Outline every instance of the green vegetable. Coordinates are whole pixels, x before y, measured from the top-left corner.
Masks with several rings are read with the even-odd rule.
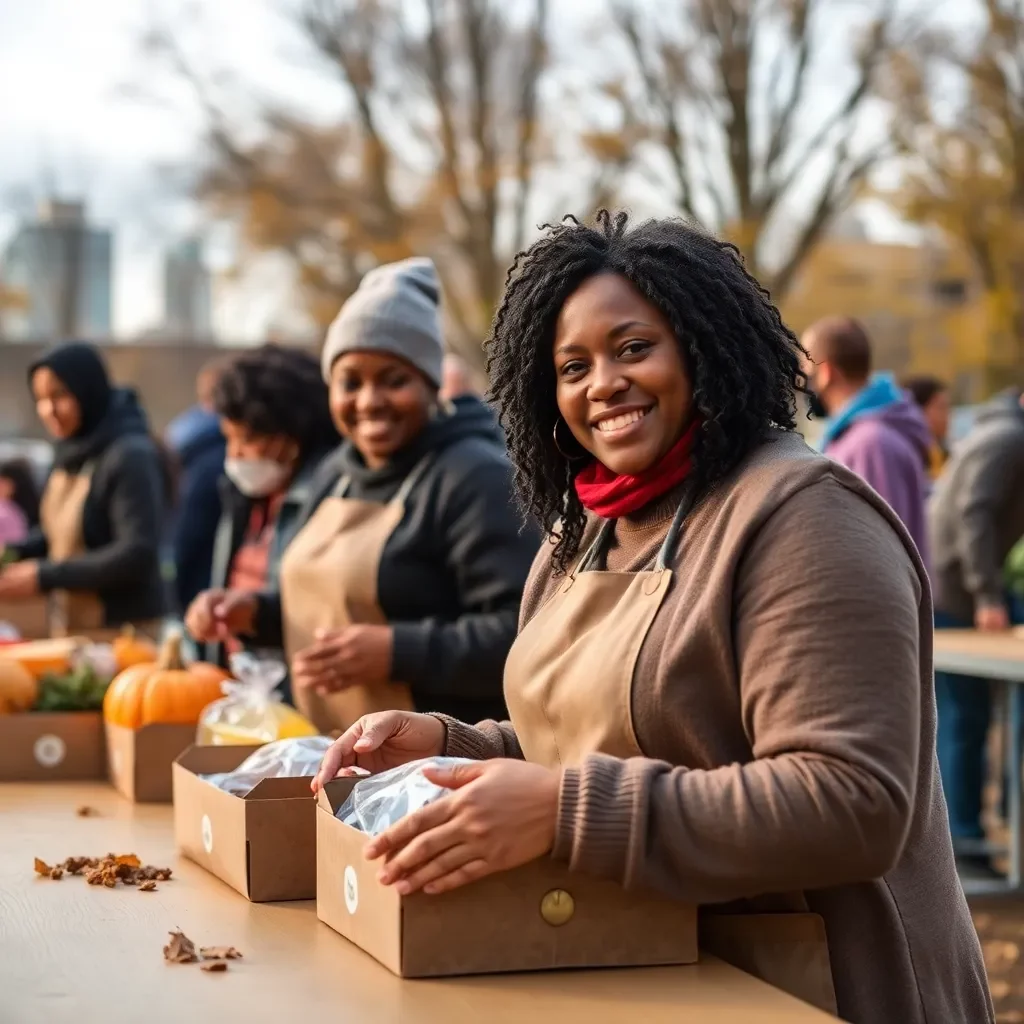
[[[33,710],[38,711],[64,712],[71,711],[93,711],[102,709],[103,699],[109,682],[99,678],[91,666],[84,664],[71,672],[63,675],[51,674],[44,675],[40,682],[39,693]]]
[[[7,565],[15,563],[18,559],[16,553],[13,549],[5,548],[0,550],[0,570]]]

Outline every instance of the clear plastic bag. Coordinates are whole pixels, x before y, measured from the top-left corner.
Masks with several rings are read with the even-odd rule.
[[[281,740],[269,743],[249,756],[232,772],[201,775],[202,780],[236,796],[245,796],[260,782],[268,778],[300,778],[315,775],[326,753],[333,741],[329,737],[313,736]]]
[[[247,651],[231,655],[230,663],[234,680],[222,684],[225,696],[209,704],[200,715],[196,741],[200,745],[229,745],[269,743],[278,740],[318,735],[318,730],[293,708],[284,704],[277,688],[285,678],[287,667],[279,661],[260,659]]]
[[[414,761],[357,782],[348,797],[334,815],[347,824],[372,836],[378,835],[409,814],[449,794],[450,790],[428,781],[421,772],[425,765],[448,766],[463,763],[473,763],[467,758],[433,757]]]

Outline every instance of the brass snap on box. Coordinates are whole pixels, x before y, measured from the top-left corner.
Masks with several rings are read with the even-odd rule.
[[[650,893],[629,891],[611,881],[571,871],[547,856],[510,871],[492,874],[468,885],[436,896],[419,892],[406,897],[378,881],[379,865],[366,860],[363,850],[370,837],[337,819],[336,813],[357,780],[336,779],[319,792],[316,818],[317,874],[317,913],[320,920],[401,977],[418,978],[560,969],[690,964],[697,962],[697,920],[695,907]]]
[[[550,925],[554,927],[559,927],[568,923],[574,915],[575,909],[575,903],[571,894],[563,889],[554,889],[545,894],[540,905],[540,912],[543,919]]]

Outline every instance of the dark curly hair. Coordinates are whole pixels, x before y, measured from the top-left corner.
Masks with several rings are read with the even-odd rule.
[[[213,407],[219,416],[242,425],[256,434],[288,436],[299,445],[300,458],[336,446],[340,440],[330,415],[327,388],[322,378],[319,363],[314,356],[303,350],[267,344],[230,358],[220,367],[212,394]]]
[[[578,552],[585,524],[585,512],[571,483],[581,465],[562,456],[552,439],[558,413],[552,350],[557,319],[565,300],[588,278],[605,271],[624,275],[668,319],[681,346],[692,383],[694,405],[702,420],[693,452],[698,500],[763,440],[771,427],[795,430],[797,392],[806,393],[807,383],[801,367],[804,351],[795,335],[785,326],[767,291],[747,272],[736,246],[717,240],[679,219],[649,220],[627,231],[627,214],[601,210],[593,228],[567,216],[560,225],[544,225],[546,234],[514,258],[487,343],[491,397],[498,407],[522,504],[557,541],[551,560],[556,574],[564,573]]]

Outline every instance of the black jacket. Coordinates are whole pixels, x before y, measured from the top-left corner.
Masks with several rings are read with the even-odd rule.
[[[1024,412],[1016,391],[997,396],[978,416],[968,436],[957,446],[936,484],[929,503],[930,542],[932,551],[934,604],[937,609],[970,623],[977,604],[983,602],[998,603],[1005,600],[1004,563],[1011,549],[1024,534]]]
[[[179,609],[184,612],[195,597],[210,585],[214,541],[221,515],[221,499],[219,485],[222,477],[225,454],[225,442],[216,416],[195,407],[184,414],[168,427],[166,440],[177,456],[180,464],[179,497],[172,526],[172,539],[176,597]]]
[[[524,525],[513,496],[512,473],[492,412],[479,401],[460,399],[453,414],[433,421],[412,445],[381,470],[368,469],[353,446],[345,444],[321,466],[312,485],[310,499],[301,517],[304,523],[345,474],[352,478],[347,497],[385,503],[394,497],[408,473],[429,453],[433,459],[407,500],[405,515],[386,545],[378,577],[378,597],[394,635],[392,678],[409,684],[417,709],[439,711],[470,721],[506,716],[501,685],[505,659],[516,633],[522,591],[541,537],[538,530]],[[270,591],[261,597],[257,622],[257,643],[282,643],[280,593]]]
[[[244,540],[256,500],[243,495],[226,477],[221,477],[219,503],[222,513],[217,527],[211,562],[207,570],[211,588],[226,588],[235,556]],[[268,565],[268,587],[276,588],[281,558],[287,545],[295,534],[310,503],[313,483],[318,467],[330,453],[325,451],[314,452],[303,462],[283,500],[275,524]],[[206,644],[205,660],[218,664],[224,663],[223,645],[218,643]],[[279,642],[274,642],[272,653],[279,657]]]
[[[84,554],[60,563],[47,561],[48,542],[39,528],[22,544],[13,547],[19,559],[40,559],[39,580],[42,591],[59,590],[96,592],[104,606],[106,626],[161,618],[166,612],[166,598],[160,570],[159,551],[166,498],[160,456],[149,434],[145,416],[133,391],[125,389],[115,392],[109,412],[83,465],[90,468],[91,482],[83,513]]]

